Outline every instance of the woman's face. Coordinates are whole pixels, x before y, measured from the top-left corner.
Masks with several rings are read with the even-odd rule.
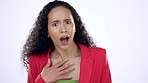
[[[49,12],[48,17],[48,36],[50,36],[55,46],[59,47],[64,49],[65,48],[69,47],[73,42],[74,44],[73,37],[74,39],[75,27],[74,20],[71,13],[69,9],[68,9],[64,7],[60,6],[55,8],[54,8]]]

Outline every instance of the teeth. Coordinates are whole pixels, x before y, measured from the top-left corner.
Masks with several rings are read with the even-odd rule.
[[[69,37],[65,37],[67,38],[62,38],[59,40],[64,41],[65,41],[69,39]]]
[[[62,41],[67,40],[64,38],[59,39]]]
[[[62,39],[63,41],[67,39],[65,38]]]

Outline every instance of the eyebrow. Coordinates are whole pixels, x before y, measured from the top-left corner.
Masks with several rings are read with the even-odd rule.
[[[55,23],[59,22],[59,20],[55,20],[50,23]]]
[[[59,21],[60,20],[55,20],[50,23],[58,23]],[[72,19],[66,19],[63,21],[70,21]]]
[[[72,19],[66,19],[63,21],[70,21]]]

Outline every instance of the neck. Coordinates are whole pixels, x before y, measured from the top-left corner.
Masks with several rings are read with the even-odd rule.
[[[73,42],[68,48],[64,49],[60,48],[55,46],[55,48],[54,53],[59,56],[60,56],[60,57],[63,61],[64,59],[76,57],[80,55],[79,49],[77,45]]]

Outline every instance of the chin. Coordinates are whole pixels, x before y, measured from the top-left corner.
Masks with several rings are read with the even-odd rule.
[[[60,46],[60,48],[65,50],[69,48],[69,44],[65,45]]]

